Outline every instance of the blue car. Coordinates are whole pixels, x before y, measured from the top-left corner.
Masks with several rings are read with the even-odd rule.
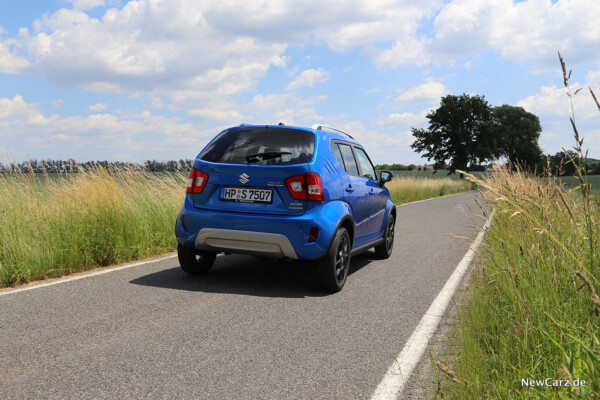
[[[311,129],[279,125],[243,125],[225,129],[213,139],[196,158],[188,179],[186,199],[176,221],[179,263],[185,272],[194,275],[206,274],[214,264],[217,253],[237,253],[265,257],[316,261],[319,281],[323,289],[333,292],[340,291],[347,280],[351,256],[374,247],[376,255],[382,258],[389,258],[393,249],[396,209],[384,184],[394,176],[388,171],[376,172],[364,148],[348,134],[330,127],[315,124]]]

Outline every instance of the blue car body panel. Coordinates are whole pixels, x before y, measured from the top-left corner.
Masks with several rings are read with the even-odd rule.
[[[350,232],[354,249],[381,243],[389,216],[395,209],[387,189],[374,180],[347,174],[344,166],[340,164],[330,149],[331,141],[342,141],[346,144],[362,147],[359,143],[347,136],[336,132],[293,127],[270,127],[266,129],[289,129],[308,132],[315,135],[313,156],[309,163],[285,165],[232,164],[206,161],[200,158],[201,153],[195,160],[193,167],[207,174],[208,178],[202,192],[198,194],[187,193],[176,223],[176,236],[181,245],[192,248],[197,247],[196,239],[202,229],[221,229],[235,231],[264,233],[285,236],[293,248],[298,259],[317,259],[325,255],[338,227],[344,224]],[[322,182],[324,201],[299,200],[293,199],[286,183],[287,177],[317,172]],[[272,200],[270,204],[223,201],[223,191],[227,188],[242,188],[247,187],[267,188],[273,191]],[[311,231],[318,228],[318,236],[310,241]],[[227,130],[250,129],[246,125]],[[242,174],[249,177],[245,183]],[[208,148],[221,134],[208,144]]]

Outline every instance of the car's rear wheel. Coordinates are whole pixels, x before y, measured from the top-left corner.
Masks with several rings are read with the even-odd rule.
[[[390,214],[388,220],[384,236],[384,241],[382,244],[375,247],[375,253],[379,258],[386,259],[390,257],[392,253],[394,241],[394,234],[395,234],[394,230],[395,226],[393,214]]]
[[[178,257],[181,268],[187,273],[193,275],[202,275],[207,273],[213,265],[216,259],[216,253],[210,252],[199,251],[195,249],[186,247],[178,243]]]
[[[339,292],[343,287],[346,281],[349,271],[351,255],[351,249],[350,236],[345,228],[339,228],[336,232],[333,240],[325,256],[318,261],[318,271],[320,284],[323,289],[332,292]]]

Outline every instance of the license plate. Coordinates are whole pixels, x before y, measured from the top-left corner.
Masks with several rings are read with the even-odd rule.
[[[220,199],[225,201],[229,201],[251,203],[265,203],[269,204],[272,203],[272,199],[273,193],[272,189],[264,189],[244,188],[230,187],[226,187],[221,190],[221,194]]]

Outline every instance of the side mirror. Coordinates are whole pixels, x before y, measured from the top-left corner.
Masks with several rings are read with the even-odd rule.
[[[390,181],[393,177],[394,176],[392,172],[384,170],[380,172],[379,181],[380,186],[383,186],[385,183]]]

